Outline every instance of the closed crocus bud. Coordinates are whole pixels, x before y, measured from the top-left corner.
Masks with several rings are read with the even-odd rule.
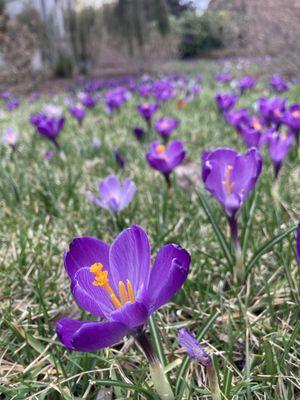
[[[279,93],[283,92],[287,90],[289,86],[287,82],[278,74],[274,74],[271,79],[270,82],[270,84],[274,91],[278,92]]]
[[[243,76],[245,77],[242,77],[238,84],[238,88],[240,89],[241,93],[242,94],[243,94],[247,91],[255,87],[256,83],[256,81],[253,77],[247,76]]]
[[[225,113],[232,109],[234,107],[238,100],[238,98],[237,94],[233,93],[217,93],[215,97],[215,100],[218,107],[221,112]]]
[[[274,131],[268,136],[268,146],[270,157],[272,161],[274,168],[274,173],[275,179],[277,179],[284,160],[291,148],[293,144],[294,136],[291,132],[286,132],[282,133]]]
[[[133,129],[133,133],[136,138],[138,141],[142,141],[145,135],[144,129],[140,127],[136,127],[134,128]]]
[[[198,361],[201,365],[205,367],[206,372],[212,396],[212,400],[221,400],[222,398],[218,382],[218,377],[211,358],[206,352],[197,340],[194,335],[183,328],[179,330],[178,338],[181,346],[185,349],[189,356],[194,360]]]
[[[137,106],[137,110],[142,118],[144,118],[146,122],[150,125],[150,122],[153,115],[159,108],[159,105],[156,103],[142,103]]]
[[[116,149],[114,152],[116,161],[119,166],[119,167],[123,169],[125,166],[126,161],[124,157],[121,153],[119,149]]]
[[[60,148],[57,141],[58,135],[62,129],[64,125],[64,117],[51,115],[44,112],[32,115],[31,115],[30,119],[30,123],[34,126],[37,132],[41,135],[52,141],[58,149]]]

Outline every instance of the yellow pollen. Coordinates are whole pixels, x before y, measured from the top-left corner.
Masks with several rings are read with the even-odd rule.
[[[287,131],[283,132],[281,135],[282,139],[284,139],[284,141],[287,137]]]
[[[108,292],[111,300],[115,307],[118,308],[122,307],[125,303],[129,301],[134,302],[135,299],[131,282],[127,279],[126,281],[127,287],[125,285],[121,280],[119,283],[119,299],[113,289],[111,288],[108,277],[108,271],[103,270],[103,265],[100,263],[94,263],[90,268],[90,272],[95,275],[94,280],[92,284],[95,286],[100,286]]]
[[[280,109],[279,110],[278,108],[274,110],[274,114],[277,116],[281,116],[282,113]]]
[[[222,182],[225,186],[227,195],[233,194],[232,193],[232,189],[234,188],[235,184],[233,181],[231,184],[231,175],[233,167],[232,165],[227,165],[226,170],[226,178]]]
[[[255,130],[259,130],[262,129],[262,126],[259,120],[255,117],[253,119],[253,124],[252,122],[253,127]]]
[[[295,118],[299,118],[300,116],[300,110],[296,110],[292,112],[292,116]]]
[[[156,147],[156,151],[159,153],[163,153],[165,150],[165,146],[163,145],[157,145]]]
[[[169,127],[169,122],[165,120],[161,123],[162,128],[166,129],[167,128]]]

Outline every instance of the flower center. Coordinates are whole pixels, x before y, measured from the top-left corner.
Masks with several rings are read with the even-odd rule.
[[[163,145],[158,145],[156,146],[156,150],[159,154],[160,152],[160,154],[165,152],[165,146]]]
[[[90,268],[90,272],[95,275],[93,283],[94,286],[100,286],[104,288],[109,294],[111,300],[115,307],[115,308],[119,308],[123,306],[126,302],[130,301],[132,304],[135,300],[132,284],[128,278],[126,281],[126,287],[123,281],[119,281],[119,298],[116,294],[110,285],[108,277],[108,271],[103,270],[103,265],[100,263],[94,263]]]
[[[163,122],[162,120],[161,126],[163,129],[167,129],[169,126],[169,122],[165,120]]]
[[[227,195],[233,194],[232,193],[232,189],[234,188],[235,184],[234,182],[231,182],[231,177],[233,166],[231,165],[227,165],[225,174],[226,174],[225,180],[222,181],[223,185],[225,185]]]
[[[253,124],[252,122],[253,127],[255,130],[259,130],[262,129],[262,126],[259,120],[255,117],[253,119]]]
[[[299,118],[300,116],[300,110],[296,110],[292,112],[292,116],[295,118]]]
[[[274,114],[279,117],[280,117],[282,113],[280,109],[278,108],[277,107],[274,111]]]

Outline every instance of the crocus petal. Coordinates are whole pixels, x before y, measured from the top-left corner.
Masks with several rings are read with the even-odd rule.
[[[81,321],[68,318],[62,318],[57,322],[56,329],[58,335],[63,344],[69,349],[82,352],[88,352],[102,349],[117,343],[128,333],[128,328],[122,324],[114,321],[110,322],[103,322]]]
[[[120,308],[116,310],[111,314],[110,318],[115,321],[117,321],[128,327],[130,329],[144,325],[148,317],[148,311],[145,305],[141,303],[137,302],[132,303],[128,302]]]
[[[127,279],[131,282],[136,300],[138,299],[144,288],[147,288],[150,269],[150,245],[147,235],[143,229],[136,225],[134,225],[120,233],[111,246],[109,257],[110,261],[111,275],[117,288],[120,280],[126,284]]]
[[[100,182],[99,187],[99,191],[100,197],[104,200],[108,200],[112,197],[119,198],[120,194],[120,185],[119,181],[116,176],[111,175],[113,176],[108,176],[107,178]]]
[[[109,204],[105,203],[98,198],[90,192],[87,192],[87,198],[92,202],[98,206],[102,208],[103,208],[107,209]]]
[[[65,255],[64,261],[66,269],[71,279],[79,268],[89,267],[97,262],[102,263],[106,270],[109,268],[109,246],[104,242],[98,239],[91,237],[82,237],[80,238],[75,238],[70,245],[70,249]]]
[[[126,179],[124,183],[123,190],[121,197],[121,206],[122,210],[124,208],[130,203],[134,196],[136,192],[136,186],[134,182],[130,179]]]
[[[99,286],[94,286],[93,284],[95,276],[91,273],[89,268],[80,268],[75,274],[72,280],[71,289],[76,302],[81,307],[99,317],[108,318],[114,309],[114,307],[109,294],[103,287]]]
[[[151,271],[147,293],[147,302],[149,305],[149,310],[151,313],[170,300],[173,296],[181,287],[185,281],[189,272],[190,260],[190,255],[186,250],[175,244],[167,244],[161,248],[157,255],[154,265]]]

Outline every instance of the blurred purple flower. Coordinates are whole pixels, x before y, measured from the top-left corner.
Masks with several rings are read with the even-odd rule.
[[[297,143],[297,146],[299,146],[300,126],[300,104],[292,104],[286,111],[283,116],[283,120],[284,122],[291,130],[295,135]]]
[[[69,111],[72,116],[73,117],[77,120],[80,125],[81,125],[84,118],[86,114],[85,108],[80,104],[70,105]]]
[[[243,94],[246,92],[246,91],[254,88],[256,84],[256,80],[252,77],[248,76],[243,76],[245,77],[242,77],[238,84],[238,87],[242,95]]]
[[[294,135],[290,132],[286,132],[282,133],[274,131],[269,135],[268,142],[268,146],[270,157],[272,161],[274,168],[274,174],[276,179],[279,173],[282,166],[282,163],[285,157],[286,157],[292,146],[294,138]]]
[[[178,337],[181,346],[184,348],[191,358],[195,359],[199,361],[201,365],[206,366],[207,366],[212,364],[212,360],[211,358],[202,347],[193,334],[189,332],[184,328],[183,328],[179,330]]]
[[[287,90],[289,86],[287,82],[278,74],[274,74],[271,79],[270,82],[270,84],[275,91],[280,93],[285,91]]]
[[[9,99],[11,95],[11,94],[8,90],[4,90],[1,94],[2,99]]]
[[[119,166],[119,167],[123,169],[125,166],[126,161],[123,155],[122,155],[120,150],[118,149],[117,148],[114,152],[116,161]]]
[[[170,118],[171,117],[163,117],[155,122],[154,126],[156,130],[164,139],[168,139],[173,130],[177,128],[179,124],[179,120]]]
[[[64,117],[52,117],[48,116],[44,113],[35,114],[31,115],[30,120],[29,120],[39,134],[47,138],[53,142],[58,149],[59,145],[57,139],[58,135],[62,129],[64,124]]]
[[[18,142],[19,136],[18,132],[17,132],[11,128],[7,128],[4,132],[2,138],[3,143],[4,143],[14,148]]]
[[[122,186],[116,176],[109,176],[99,183],[99,199],[90,192],[88,192],[88,199],[93,202],[100,207],[107,209],[109,209],[114,212],[119,212],[125,208],[130,203],[134,196],[136,191],[136,187],[133,181],[127,178]]]
[[[215,75],[215,80],[221,83],[227,83],[231,82],[233,78],[231,74],[226,72],[220,72]]]
[[[248,148],[255,147],[258,149],[268,140],[269,132],[266,128],[263,121],[262,121],[255,115],[248,118],[247,122],[240,123],[239,130],[241,135],[245,143]]]
[[[100,148],[101,146],[100,140],[97,138],[93,138],[92,143],[92,147],[96,150]]]
[[[133,133],[137,140],[142,141],[145,135],[144,129],[140,127],[134,127],[133,129]]]
[[[16,98],[14,99],[12,99],[7,102],[5,106],[8,111],[12,111],[17,108],[18,108],[20,104],[20,100]]]
[[[137,336],[141,334],[150,315],[170,300],[185,282],[189,271],[190,261],[190,255],[186,250],[175,244],[168,244],[162,247],[158,253],[153,267],[150,266],[150,244],[146,232],[140,227],[134,225],[120,233],[111,246],[100,240],[90,237],[75,238],[71,243],[69,251],[65,254],[64,263],[71,282],[71,291],[78,305],[99,318],[106,319],[102,322],[96,321],[84,321],[68,318],[62,318],[57,322],[56,329],[58,336],[63,344],[69,349],[84,352],[95,351],[118,343],[125,335],[130,334]]]
[[[156,103],[142,103],[137,106],[137,110],[142,118],[143,118],[148,122],[150,121],[154,113],[159,109],[159,105]]]
[[[297,230],[296,247],[296,258],[299,265],[300,265],[300,224],[299,222]]]
[[[234,93],[226,93],[222,92],[224,93],[217,93],[215,97],[215,100],[218,107],[221,112],[225,113],[232,109],[234,107],[238,100],[238,95]]]
[[[53,151],[48,149],[49,150],[44,151],[43,156],[45,157],[43,158],[49,159],[53,158],[54,154]]]
[[[240,131],[240,127],[243,123],[247,123],[248,120],[250,116],[247,108],[241,108],[243,109],[232,110],[225,114],[225,118],[227,122],[233,126],[236,130]]]
[[[272,125],[270,124],[275,124],[277,128],[279,127],[283,120],[286,108],[286,99],[281,99],[277,97],[271,98],[265,98],[263,97],[259,99],[259,111],[265,120],[267,124]]]

